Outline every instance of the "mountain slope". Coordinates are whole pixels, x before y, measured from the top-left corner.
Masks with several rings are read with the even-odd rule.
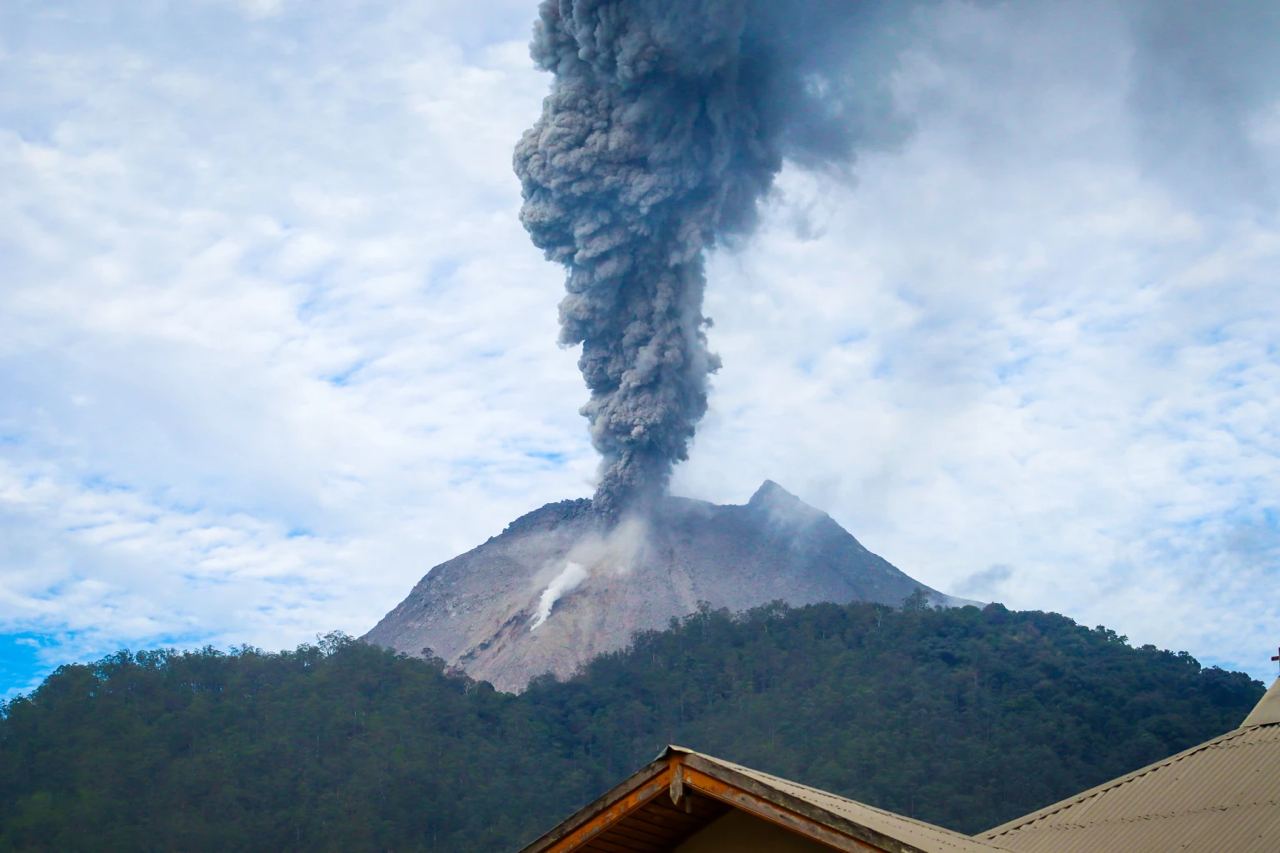
[[[775,483],[767,480],[746,504],[724,506],[680,498],[666,498],[650,519],[605,530],[586,499],[549,504],[514,521],[501,535],[431,570],[402,602],[365,635],[365,640],[410,654],[430,652],[503,690],[521,690],[532,677],[549,671],[564,678],[596,655],[624,647],[637,631],[665,628],[671,620],[693,612],[700,602],[739,611],[777,600],[796,605],[823,602],[867,601],[895,605],[920,588],[937,604],[959,602],[925,587],[867,549],[826,514],[807,505]]]

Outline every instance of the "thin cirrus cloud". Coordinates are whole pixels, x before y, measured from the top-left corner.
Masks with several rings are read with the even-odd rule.
[[[358,14],[343,4],[209,2],[115,8],[76,2],[14,4],[0,12],[0,259],[0,557],[0,690],[27,690],[50,666],[132,645],[291,645],[336,627],[359,634],[400,598],[428,567],[476,544],[539,503],[589,493],[595,464],[577,408],[585,397],[571,352],[555,347],[560,272],[542,261],[520,228],[510,147],[535,114],[548,81],[532,69],[524,46],[534,10],[525,4],[367,4]],[[1227,65],[1275,21],[1242,5],[1208,22],[1193,3],[1168,16],[1105,4],[924,4],[905,39],[889,89],[912,130],[894,149],[864,155],[843,184],[788,166],[752,240],[712,258],[708,299],[712,347],[723,356],[708,415],[674,487],[707,500],[740,501],[768,476],[830,512],[872,548],[931,586],[1012,606],[1047,609],[1262,676],[1278,613],[1263,594],[1280,563],[1275,424],[1280,396],[1274,271],[1280,250],[1274,194],[1253,191],[1278,177],[1280,112],[1274,75]],[[1230,101],[1201,96],[1212,80]]]

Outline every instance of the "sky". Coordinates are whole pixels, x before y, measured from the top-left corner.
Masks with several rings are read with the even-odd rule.
[[[578,407],[587,399],[573,350],[556,346],[562,270],[544,261],[521,227],[511,148],[538,113],[549,83],[527,56],[534,3],[364,0],[11,0],[0,6],[0,699],[29,691],[58,664],[95,659],[120,648],[294,646],[334,629],[363,634],[433,565],[473,547],[543,502],[591,494],[597,465]],[[709,257],[709,345],[724,360],[688,461],[677,468],[672,491],[719,503],[743,503],[766,477],[829,513],[864,544],[922,582],[955,595],[1049,611],[1269,680],[1280,635],[1280,438],[1280,208],[1280,7],[1259,3],[951,2],[923,3],[901,23],[883,84],[906,131],[836,175],[785,164],[753,236]]]

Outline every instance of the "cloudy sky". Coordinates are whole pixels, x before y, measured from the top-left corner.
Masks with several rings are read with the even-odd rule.
[[[591,494],[596,461],[577,410],[586,396],[572,352],[555,345],[561,271],[543,261],[520,227],[511,149],[549,85],[527,57],[532,1],[12,0],[0,6],[0,698],[30,689],[52,667],[130,646],[292,646],[332,629],[363,633],[430,567],[496,534],[510,519],[547,501]],[[690,461],[676,471],[675,492],[719,502],[743,502],[766,476],[831,514],[869,547],[922,581],[951,593],[1058,613],[1264,678],[1280,636],[1280,332],[1280,61],[1280,6],[1174,1],[1153,4],[938,2],[901,23],[888,91],[910,130],[896,145],[862,154],[848,180],[785,167],[753,239],[710,259],[711,347],[724,358]]]

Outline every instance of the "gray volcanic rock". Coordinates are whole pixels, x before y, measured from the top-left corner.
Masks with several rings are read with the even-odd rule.
[[[826,514],[809,506],[770,480],[764,483],[746,505],[723,506],[675,497],[664,498],[648,521],[629,520],[610,528],[592,510],[588,499],[549,504],[512,522],[499,536],[431,570],[400,604],[363,637],[367,641],[410,654],[431,653],[502,690],[521,691],[532,677],[548,671],[564,678],[596,655],[625,647],[637,631],[666,628],[671,619],[695,612],[700,602],[737,611],[778,600],[794,605],[861,600],[897,605],[918,588],[935,604],[951,605],[967,603],[927,588],[868,550]]]

